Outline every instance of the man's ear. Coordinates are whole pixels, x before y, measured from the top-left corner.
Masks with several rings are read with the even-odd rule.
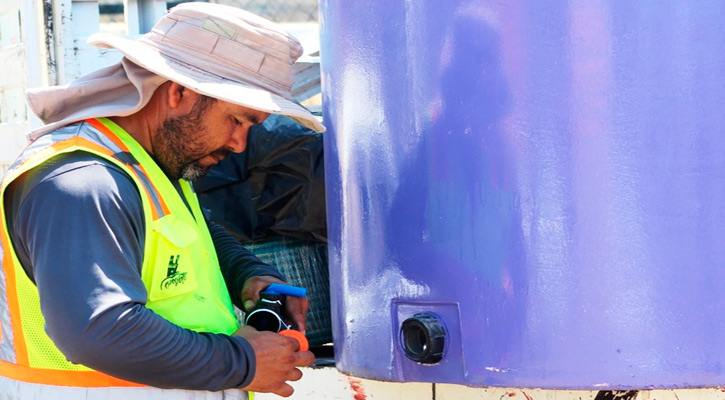
[[[188,112],[195,103],[198,96],[198,94],[173,81],[170,81],[166,89],[168,107],[172,110],[177,110],[183,113]]]

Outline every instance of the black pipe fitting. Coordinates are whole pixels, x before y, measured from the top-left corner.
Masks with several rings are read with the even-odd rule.
[[[418,313],[407,319],[402,323],[400,331],[400,338],[406,357],[416,362],[423,364],[436,364],[443,358],[446,340],[446,331],[444,326],[437,315],[429,312]]]

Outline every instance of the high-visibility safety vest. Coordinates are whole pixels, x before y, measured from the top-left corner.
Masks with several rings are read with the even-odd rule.
[[[139,390],[146,396],[152,391],[176,393],[173,398],[209,398],[211,392],[157,389],[118,379],[67,360],[45,333],[37,288],[29,278],[19,262],[10,240],[4,206],[4,193],[9,184],[24,173],[59,154],[77,151],[84,151],[98,156],[119,167],[135,182],[142,199],[146,230],[141,277],[148,292],[147,307],[179,326],[198,331],[231,334],[239,327],[219,266],[215,250],[197,198],[188,182],[181,180],[180,186],[189,207],[185,204],[177,190],[145,150],[123,129],[108,119],[92,119],[60,129],[38,139],[27,147],[6,173],[0,189],[0,257],[2,261],[0,284],[0,393],[14,393],[20,398],[38,396],[37,391],[53,394],[42,398],[62,398],[64,393],[73,398],[80,398],[77,389],[84,390],[83,398],[113,398],[115,392],[121,398]],[[243,398],[243,392],[235,390],[217,393],[224,398]]]

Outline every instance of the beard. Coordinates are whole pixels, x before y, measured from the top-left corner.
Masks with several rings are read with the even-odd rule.
[[[223,147],[208,153],[204,151],[205,143],[203,139],[208,136],[203,124],[204,119],[210,105],[217,100],[207,96],[201,96],[189,113],[182,116],[166,120],[157,130],[152,143],[158,164],[167,176],[173,180],[184,179],[190,181],[198,180],[207,173],[208,167],[202,167],[199,163],[200,159],[210,155],[215,156],[220,159],[227,155],[230,151]]]

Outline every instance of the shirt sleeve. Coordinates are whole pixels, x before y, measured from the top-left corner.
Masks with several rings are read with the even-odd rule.
[[[245,281],[250,278],[256,276],[270,275],[285,281],[284,276],[273,267],[258,259],[252,252],[247,249],[223,228],[214,222],[207,219],[207,223],[209,228],[225,281],[233,303],[240,309],[244,310],[243,304],[241,298],[241,293]]]
[[[147,293],[141,277],[145,225],[140,195],[133,181],[121,170],[92,156],[72,154],[57,157],[47,164],[50,168],[36,169],[19,178],[8,190],[7,205],[11,237],[23,266],[38,288],[46,332],[67,359],[119,378],[163,388],[175,388],[212,391],[247,386],[255,374],[254,350],[245,339],[226,335],[193,332],[173,324],[146,307]]]

